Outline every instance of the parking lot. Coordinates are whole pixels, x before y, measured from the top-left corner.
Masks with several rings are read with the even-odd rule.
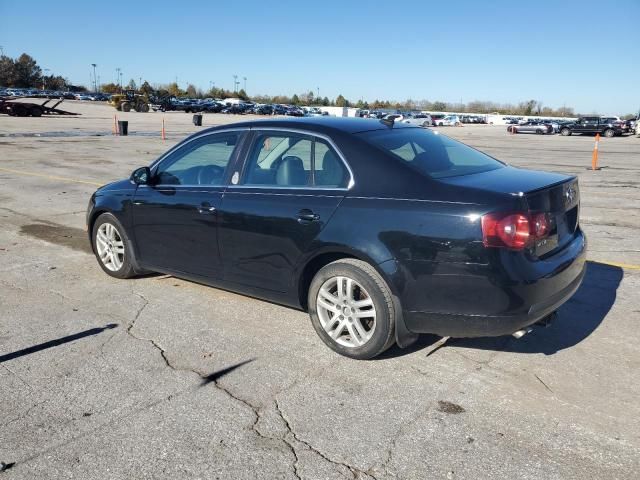
[[[104,275],[93,256],[84,230],[87,201],[97,186],[128,176],[135,167],[145,165],[197,128],[186,113],[119,113],[119,120],[129,120],[129,137],[112,136],[115,109],[106,105],[66,101],[65,107],[83,114],[76,117],[0,118],[0,463],[0,478],[144,479],[148,478],[387,479],[529,478],[533,479],[636,478],[640,465],[640,331],[640,137],[615,137],[600,140],[600,171],[590,171],[593,136],[508,135],[504,126],[440,127],[440,131],[517,166],[570,173],[580,176],[582,226],[588,236],[590,261],[585,282],[549,328],[537,328],[524,338],[451,339],[438,349],[438,337],[425,335],[409,350],[393,348],[374,361],[353,361],[333,353],[317,338],[306,313],[158,274],[126,281]],[[204,127],[248,118],[234,115],[206,114]],[[164,116],[167,141],[159,136]]]

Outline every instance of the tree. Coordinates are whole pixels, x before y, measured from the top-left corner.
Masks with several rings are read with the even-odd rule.
[[[434,111],[446,111],[447,109],[447,105],[445,102],[437,101],[432,104],[432,108],[430,108]]]
[[[294,94],[291,98],[291,103],[294,105],[298,105],[300,104],[300,100],[297,94]]]
[[[348,101],[340,94],[339,94],[335,101],[335,105],[339,107],[348,107]]]
[[[178,97],[183,95],[184,93],[179,87],[177,83],[173,82],[168,85],[166,89],[171,96],[175,96]]]
[[[118,85],[113,83],[106,83],[108,84],[103,84],[101,87],[101,91],[105,93],[114,94],[112,93],[117,93],[120,89]]]
[[[243,100],[243,101],[247,101],[249,100],[249,96],[247,94],[244,89],[240,89],[237,93],[237,97]]]
[[[328,97],[325,96],[322,100],[322,106],[328,106],[330,105],[330,101],[329,101]]]
[[[144,81],[140,88],[141,93],[145,94],[146,95],[151,95],[154,93],[154,89],[151,86],[147,81]]]
[[[7,56],[3,55],[0,58],[0,85],[11,87],[16,86],[14,85],[15,75],[15,65],[13,59]]]
[[[186,95],[189,97],[193,98],[197,96],[197,93],[196,88],[193,84],[189,84],[187,87],[186,91]]]
[[[130,90],[137,90],[137,86],[135,81],[134,79],[130,79],[130,80],[128,83],[126,88]]]
[[[15,87],[24,88],[33,87],[41,84],[41,76],[42,72],[41,69],[33,58],[25,53],[24,53],[14,61],[14,77],[13,86]]]

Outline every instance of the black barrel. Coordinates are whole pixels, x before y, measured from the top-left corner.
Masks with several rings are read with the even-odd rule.
[[[202,122],[203,116],[202,114],[197,114],[193,115],[193,124],[196,126],[202,126]]]
[[[118,121],[118,131],[119,135],[123,136],[127,136],[128,134],[128,121]]]

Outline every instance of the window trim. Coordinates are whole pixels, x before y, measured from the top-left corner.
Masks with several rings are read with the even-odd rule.
[[[249,130],[253,132],[283,132],[314,137],[321,139],[327,142],[335,152],[347,170],[349,177],[346,187],[316,186],[312,185],[298,186],[270,185],[249,185],[241,184],[237,185],[229,184],[227,188],[234,189],[253,189],[270,190],[274,189],[293,190],[330,190],[349,191],[355,184],[354,176],[352,170],[341,151],[329,136],[308,130],[282,127],[272,127],[253,127]],[[246,170],[249,160],[249,150],[245,155],[242,166],[240,170],[240,175],[244,183],[245,168]],[[312,163],[315,163],[315,159],[312,155]],[[252,137],[251,141],[253,145],[254,139]],[[315,144],[314,140],[311,145]]]
[[[150,185],[150,187],[156,188],[167,187],[165,188],[187,187],[192,188],[196,187],[205,188],[226,188],[229,184],[228,177],[230,172],[229,168],[233,168],[236,162],[236,159],[242,149],[242,145],[243,133],[247,132],[250,128],[245,127],[243,128],[230,128],[206,132],[196,135],[177,144],[170,149],[153,162],[150,167],[152,177],[155,176],[160,164],[181,148],[195,141],[208,137],[220,134],[231,133],[238,133],[238,143],[236,146],[227,166],[225,169],[225,175],[224,182],[220,185],[183,184],[179,185],[164,184]]]

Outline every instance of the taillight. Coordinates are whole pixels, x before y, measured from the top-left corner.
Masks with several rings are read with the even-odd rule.
[[[503,247],[517,250],[521,250],[532,245],[534,241],[548,236],[550,229],[550,223],[548,215],[544,213],[531,214],[519,213],[492,213],[482,216],[482,222],[483,244],[487,247]]]

